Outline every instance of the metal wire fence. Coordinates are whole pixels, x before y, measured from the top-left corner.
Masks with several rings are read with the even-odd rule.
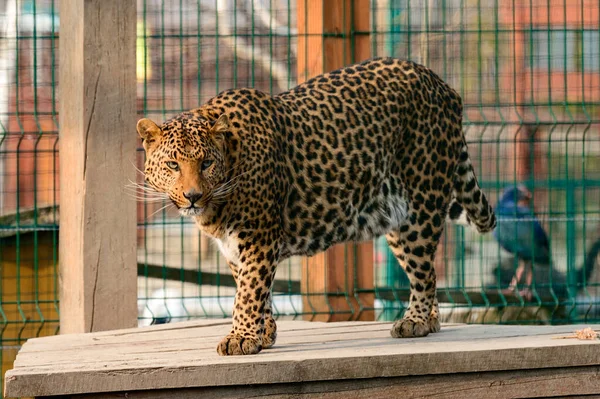
[[[600,277],[597,244],[600,239],[600,4],[591,0],[372,0],[367,10],[370,30],[337,34],[353,43],[354,36],[369,34],[372,56],[395,56],[427,64],[462,95],[465,106],[464,127],[480,183],[495,204],[505,188],[522,182],[533,194],[528,221],[537,217],[550,240],[551,263],[534,265],[528,293],[508,288],[520,261],[500,247],[493,235],[481,236],[463,227],[448,225],[436,259],[442,318],[447,321],[498,323],[546,323],[600,321]],[[58,192],[59,146],[57,125],[59,24],[57,0],[7,0],[0,3],[0,329],[2,372],[11,366],[17,350],[27,338],[58,333]],[[162,121],[176,113],[196,107],[226,88],[250,86],[275,94],[291,88],[305,78],[298,75],[299,60],[315,50],[299,44],[303,30],[297,0],[138,0],[137,73],[139,115]],[[140,325],[169,322],[198,317],[226,317],[231,313],[235,283],[226,264],[212,243],[198,232],[194,225],[161,204],[138,202],[138,304]],[[348,301],[360,294],[371,294],[374,301],[360,305],[381,321],[401,317],[407,299],[408,281],[381,238],[374,242],[373,285],[353,292],[341,288],[325,293]],[[295,257],[279,266],[274,287],[274,306],[277,317],[315,319],[317,315],[338,311],[332,300],[324,310],[310,302],[314,294],[305,289],[302,282],[316,274],[302,267],[303,260]],[[338,1],[346,19],[351,17],[355,1]],[[346,253],[346,269],[358,268],[355,258]],[[142,169],[144,153],[139,148],[136,167]],[[319,57],[331,57],[325,50]]]

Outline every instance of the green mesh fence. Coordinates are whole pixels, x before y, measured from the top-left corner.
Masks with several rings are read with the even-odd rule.
[[[588,276],[578,272],[586,261],[592,266],[593,246],[600,238],[600,140],[599,136],[600,68],[599,6],[589,2],[568,2],[549,13],[549,2],[524,1],[402,1],[370,1],[370,32],[351,31],[336,35],[348,39],[370,33],[372,55],[407,58],[429,65],[462,94],[465,105],[465,131],[482,186],[495,204],[505,187],[522,182],[533,194],[531,219],[537,216],[551,241],[552,265],[534,267],[530,291],[508,289],[519,261],[501,249],[491,234],[483,237],[465,228],[449,225],[436,260],[443,319],[450,321],[503,323],[564,322],[599,319],[597,273],[591,268]],[[140,11],[139,84],[143,91],[143,115],[159,120],[198,105],[224,88],[250,86],[276,94],[297,84],[298,54],[309,58],[311,49],[298,44],[298,15],[296,1],[239,1],[164,3],[146,2]],[[202,238],[194,226],[160,204],[147,204],[140,210],[140,277],[140,321],[145,324],[197,317],[222,317],[230,315],[234,285],[226,264],[208,240]],[[349,301],[360,293],[374,292],[374,304],[361,303],[363,311],[373,307],[377,319],[388,320],[401,316],[408,294],[408,281],[382,239],[375,240],[374,286],[352,292],[339,289],[328,293]],[[318,318],[319,314],[340,312],[333,299],[324,308],[310,303],[310,292],[301,289],[303,279],[320,278],[301,267],[302,259],[292,259],[279,266],[275,288],[275,309],[280,318]],[[345,2],[344,18],[350,18],[355,3]],[[358,267],[350,260],[345,269]],[[141,151],[138,168],[144,163]]]
[[[505,188],[520,182],[533,194],[530,218],[538,218],[550,240],[551,265],[534,265],[527,295],[521,282],[514,291],[508,287],[520,263],[500,247],[492,235],[481,236],[463,227],[448,225],[436,261],[442,317],[445,321],[500,323],[548,323],[600,321],[600,273],[595,249],[600,238],[600,4],[591,0],[371,0],[368,11],[370,30],[336,34],[354,44],[357,36],[369,34],[372,56],[395,56],[427,64],[462,95],[465,106],[464,128],[479,180],[494,205]],[[0,339],[3,372],[11,366],[16,352],[26,339],[58,332],[58,156],[57,91],[59,27],[58,0],[4,0],[0,7]],[[138,5],[137,59],[138,113],[158,121],[199,105],[226,88],[249,86],[276,94],[297,84],[299,59],[306,59],[312,49],[299,45],[297,0],[139,0]],[[231,312],[235,283],[216,247],[165,203],[147,202],[138,204],[138,298],[140,324],[173,322],[198,317],[227,317]],[[334,314],[339,310],[333,298],[359,298],[368,293],[374,301],[360,304],[380,321],[401,317],[408,295],[408,281],[381,238],[374,241],[373,286],[354,291],[332,291],[324,311],[314,306],[302,283],[319,276],[302,266],[303,259],[295,258],[280,264],[274,286],[274,309],[278,318],[310,319],[323,312]],[[351,18],[356,2],[342,0],[344,18]],[[142,169],[144,155],[140,147],[137,168]],[[346,270],[357,269],[357,262],[347,261]],[[324,50],[322,58],[332,57]]]
[[[3,380],[5,371],[11,367],[18,350],[25,340],[32,337],[56,334],[58,330],[58,131],[56,107],[57,88],[56,83],[58,52],[58,2],[44,1],[21,1],[5,0],[0,3],[0,346]]]

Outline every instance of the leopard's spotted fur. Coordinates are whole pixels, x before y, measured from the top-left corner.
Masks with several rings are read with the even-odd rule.
[[[393,337],[419,337],[440,330],[433,259],[447,217],[472,223],[481,233],[493,230],[496,218],[476,180],[461,127],[462,107],[459,95],[430,70],[412,62],[385,58],[371,60],[316,77],[289,91],[273,97],[252,89],[231,90],[223,92],[198,109],[183,113],[159,126],[144,118],[137,125],[147,153],[145,172],[147,182],[158,191],[167,193],[183,214],[192,216],[201,230],[215,239],[231,268],[237,283],[232,330],[217,347],[221,355],[252,354],[273,345],[276,337],[276,325],[271,313],[270,290],[277,264],[292,255],[312,255],[337,243],[353,240],[366,240],[385,233],[392,250],[409,277],[411,285],[410,305],[403,318],[394,324],[391,333]]]

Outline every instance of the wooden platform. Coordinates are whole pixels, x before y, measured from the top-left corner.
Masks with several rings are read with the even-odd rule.
[[[441,332],[425,338],[400,340],[389,337],[390,323],[358,322],[325,324],[296,321],[280,322],[277,346],[256,356],[219,357],[215,350],[217,343],[229,329],[229,320],[206,320],[100,333],[55,336],[29,340],[20,351],[13,369],[6,374],[5,397],[63,395],[74,398],[242,398],[371,398],[436,396],[457,398],[536,397],[600,394],[600,340],[555,339],[586,326],[515,326],[445,325]]]

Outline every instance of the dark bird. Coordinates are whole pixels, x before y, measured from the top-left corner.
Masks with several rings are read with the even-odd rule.
[[[520,185],[505,189],[495,209],[498,220],[497,226],[493,234],[501,247],[513,255],[519,260],[519,264],[510,284],[510,288],[514,290],[521,281],[524,275],[526,289],[522,294],[529,297],[531,294],[529,290],[533,279],[533,264],[549,267],[551,262],[550,255],[551,254],[549,240],[543,228],[528,205],[532,195],[524,186]]]
[[[551,307],[553,313],[561,313],[555,308],[565,299],[577,294],[576,302],[579,313],[590,319],[600,319],[600,301],[597,288],[594,282],[590,280],[593,273],[596,269],[600,269],[600,238],[588,245],[588,250],[586,254],[584,263],[578,268],[572,271],[573,275],[569,278],[567,274],[554,268],[532,268],[536,285],[536,293],[545,303]],[[515,275],[512,258],[507,258],[498,265],[493,271],[497,284],[489,286],[490,290],[497,287],[504,289],[510,286],[514,279]],[[573,316],[571,305],[570,301],[564,313],[569,317]],[[584,286],[588,288],[583,291]]]

